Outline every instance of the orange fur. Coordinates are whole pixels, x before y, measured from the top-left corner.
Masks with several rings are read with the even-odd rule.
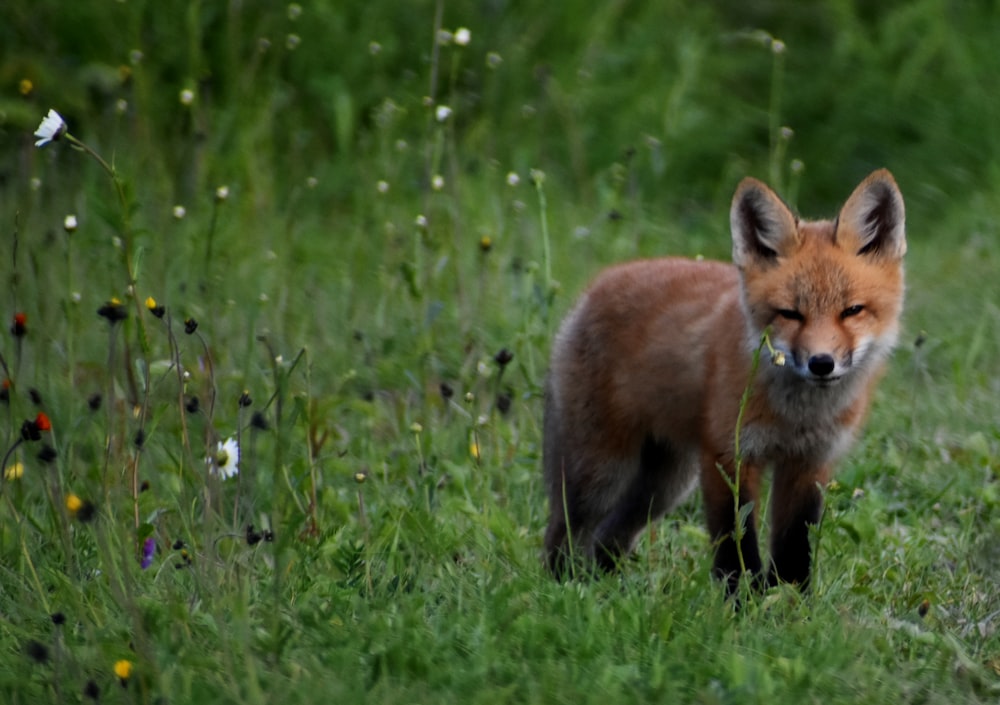
[[[734,590],[741,567],[734,540],[736,515],[733,494],[722,474],[735,477],[737,419],[744,390],[752,385],[740,432],[740,503],[757,502],[761,472],[773,469],[772,537],[768,579],[808,583],[811,559],[807,527],[817,522],[823,501],[818,486],[827,482],[834,462],[846,451],[865,414],[873,388],[896,339],[903,298],[903,255],[906,249],[903,199],[889,171],[876,171],[854,190],[835,221],[801,222],[764,183],[747,178],[738,186],[731,209],[734,265],[669,258],[622,263],[600,274],[564,321],[554,343],[546,393],[544,465],[551,515],[545,541],[549,566],[561,575],[573,550],[609,569],[630,550],[643,528],[681,502],[700,479],[715,553],[714,573]],[[743,533],[743,567],[760,576],[763,572],[752,511]],[[766,330],[774,353],[765,348],[756,374],[751,381],[752,360]]]

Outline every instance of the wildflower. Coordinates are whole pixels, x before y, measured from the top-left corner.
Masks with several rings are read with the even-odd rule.
[[[480,448],[478,441],[474,433],[470,435],[469,451],[470,457],[477,461],[479,461],[481,457]]]
[[[51,446],[45,443],[37,454],[37,459],[44,464],[52,463],[58,456],[57,451]]]
[[[481,252],[485,253],[489,252],[492,248],[492,240],[490,236],[485,234],[480,237],[479,245]]]
[[[134,65],[138,65],[143,59],[144,55],[142,51],[137,49],[132,49],[129,54],[129,58],[130,62]]]
[[[127,682],[131,675],[133,670],[133,663],[126,659],[122,659],[115,662],[113,669],[115,674],[119,679],[123,687],[127,686]]]
[[[42,147],[50,142],[57,141],[67,130],[67,124],[55,109],[50,109],[47,115],[43,119],[33,136],[40,138],[35,143],[35,147]]]
[[[785,44],[782,40],[778,39],[774,39],[771,43],[771,50],[773,54],[778,55],[783,54],[786,48]]]
[[[376,56],[381,53],[382,45],[378,42],[373,40],[369,44],[369,54],[372,56]]]
[[[779,131],[781,138],[786,141],[790,141],[794,136],[794,130],[790,127],[786,126],[782,126]]]
[[[34,87],[32,81],[27,78],[23,78],[19,83],[19,93],[23,96],[27,96],[31,94]]]
[[[410,431],[415,434],[419,434],[423,431],[422,425],[418,422],[413,422],[410,427]]]
[[[422,229],[426,229],[428,225],[428,220],[426,216],[422,214],[418,214],[415,219],[414,223],[417,228]]]
[[[443,190],[445,183],[444,177],[440,174],[436,174],[432,177],[431,184],[433,190],[438,191]]]
[[[502,348],[494,355],[494,360],[502,369],[513,360],[513,353],[506,348]]]
[[[449,106],[445,105],[440,105],[436,108],[435,115],[438,122],[445,122],[452,114],[452,110]]]
[[[96,515],[96,506],[89,500],[84,500],[75,494],[71,493],[66,496],[65,502],[68,512],[74,517],[82,523],[89,523]]]
[[[75,214],[68,214],[64,219],[63,225],[64,229],[67,233],[72,233],[76,231],[78,227],[78,222],[77,218]]]
[[[248,524],[245,533],[247,543],[251,546],[255,545],[263,539],[263,534],[256,531],[253,524]]]
[[[294,21],[300,17],[302,13],[302,6],[297,3],[288,4],[287,13],[289,20]]]
[[[193,103],[195,96],[194,92],[190,88],[185,88],[180,91],[179,96],[179,100],[181,104],[185,106],[189,106]]]
[[[513,171],[509,171],[506,177],[506,182],[509,186],[513,187],[517,186],[520,182],[520,178],[518,174]]]
[[[148,537],[144,540],[141,561],[141,569],[145,570],[151,566],[155,552],[156,545],[154,537]]]
[[[355,481],[359,484],[363,484],[366,480],[368,475],[367,471],[359,471],[354,474]]]
[[[298,48],[301,42],[300,36],[296,34],[288,34],[286,38],[286,47],[289,51],[293,51]]]
[[[33,404],[39,407],[42,403],[42,398],[40,393],[37,389],[32,387],[28,391],[29,397]]]
[[[448,400],[452,398],[454,394],[454,389],[446,382],[440,382],[439,388],[441,395],[443,399]]]
[[[509,391],[508,392],[502,393],[497,396],[496,403],[496,408],[501,414],[506,415],[510,410],[512,402],[512,397]]]
[[[126,113],[128,109],[128,102],[123,99],[118,99],[115,105],[115,109],[117,114],[122,115]]]
[[[780,367],[786,365],[786,357],[783,351],[778,350],[773,354],[772,359],[773,364]]]
[[[388,182],[384,180],[379,180],[376,185],[376,190],[381,194],[385,194],[389,192],[390,186]]]
[[[530,169],[530,175],[532,183],[537,186],[544,184],[545,177],[545,173],[541,170],[537,169]]]
[[[18,480],[23,477],[24,467],[21,462],[16,462],[4,469],[3,476],[5,480]]]
[[[241,394],[238,400],[238,406],[241,408],[245,408],[251,406],[253,402],[247,390],[244,390]]]
[[[27,315],[23,312],[18,312],[14,314],[13,320],[13,324],[11,328],[11,333],[16,337],[23,337],[27,332],[26,321],[27,323]]]
[[[146,439],[146,433],[144,429],[141,428],[136,431],[133,441],[136,448],[141,449],[143,446]]]
[[[489,69],[495,69],[499,67],[503,60],[500,54],[496,52],[489,52],[486,57],[486,64]]]
[[[150,313],[157,318],[162,318],[165,314],[165,307],[157,304],[156,300],[152,296],[146,298],[145,304]]]
[[[10,399],[10,390],[12,385],[12,381],[8,378],[4,378],[0,386],[0,402],[9,403]]]
[[[306,178],[306,184],[307,188],[311,189],[315,189],[318,184],[318,180],[315,176],[311,176]]]
[[[22,439],[26,441],[38,441],[41,437],[41,432],[51,431],[51,423],[47,416],[44,412],[39,412],[34,420],[25,420],[22,425],[21,430]]]
[[[440,29],[437,34],[437,40],[438,44],[442,45],[446,45],[452,42],[454,35],[449,31],[444,29]]]
[[[44,663],[48,661],[49,657],[49,652],[47,647],[39,641],[33,640],[29,640],[25,646],[25,652],[27,656],[37,663]]]
[[[240,457],[240,451],[238,443],[234,438],[231,437],[224,442],[220,442],[214,456],[205,460],[210,463],[212,472],[222,477],[223,480],[228,479],[238,474],[238,468]]]
[[[471,39],[471,33],[469,29],[464,27],[460,27],[455,30],[453,37],[454,43],[459,46],[467,46]]]
[[[127,310],[119,299],[113,297],[96,311],[98,315],[107,319],[112,325],[126,319],[128,315]]]
[[[188,413],[196,413],[199,409],[200,405],[199,400],[197,396],[191,396],[185,403],[185,408]]]
[[[198,325],[197,321],[193,318],[190,317],[184,320],[185,333],[189,335],[194,333],[197,329]]]
[[[789,167],[793,174],[799,174],[803,171],[805,167],[804,162],[800,159],[794,159],[790,162]]]
[[[215,194],[215,198],[216,202],[222,202],[227,200],[230,194],[229,186],[225,185],[222,185],[216,188]]]
[[[265,431],[269,430],[269,424],[267,419],[263,412],[256,411],[252,414],[250,426],[256,430]]]

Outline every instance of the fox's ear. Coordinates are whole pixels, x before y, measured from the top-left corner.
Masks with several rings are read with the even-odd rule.
[[[839,243],[860,255],[872,255],[899,259],[906,253],[905,222],[905,210],[902,195],[891,173],[885,168],[872,173],[859,185],[845,203],[839,215],[836,237]]]
[[[732,201],[730,219],[733,243],[733,261],[739,267],[756,260],[774,260],[798,242],[799,237],[796,217],[782,200],[764,183],[749,177],[742,180],[738,186]]]

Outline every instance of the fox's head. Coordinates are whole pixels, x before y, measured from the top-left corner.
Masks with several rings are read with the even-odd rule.
[[[741,274],[742,298],[752,347],[756,350],[766,329],[777,362],[782,361],[798,378],[818,386],[831,386],[883,359],[896,341],[903,298],[903,259],[906,249],[904,200],[892,175],[885,169],[873,172],[850,195],[835,221],[801,221],[769,187],[753,178],[745,178],[737,188],[731,207],[733,259]]]

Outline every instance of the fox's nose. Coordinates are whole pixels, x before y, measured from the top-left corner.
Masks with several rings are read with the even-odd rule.
[[[820,377],[824,377],[832,373],[835,368],[835,362],[832,356],[827,354],[818,354],[809,358],[808,363],[808,368],[812,374]]]

